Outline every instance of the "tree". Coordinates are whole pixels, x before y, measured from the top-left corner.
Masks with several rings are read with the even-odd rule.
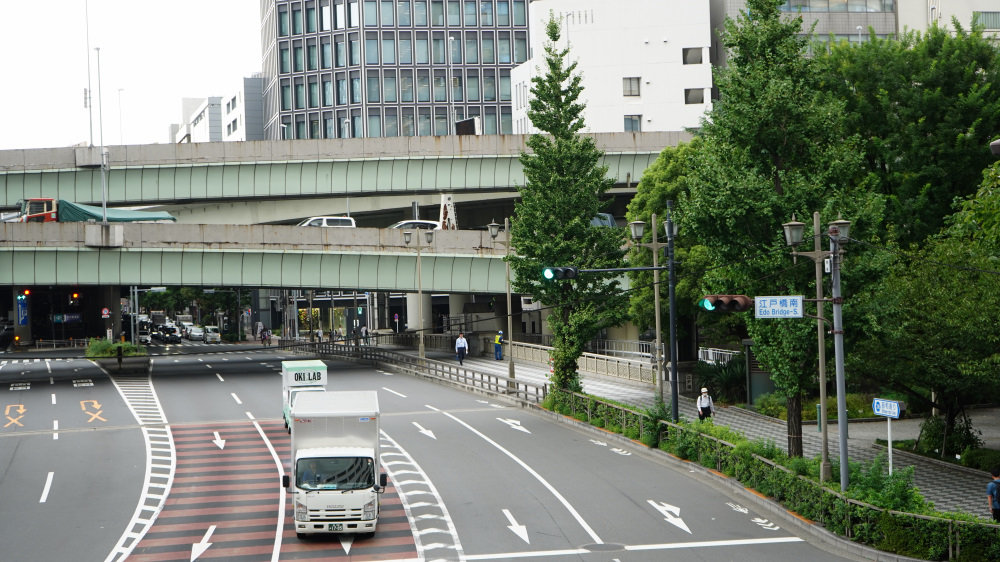
[[[515,291],[531,295],[551,309],[547,322],[553,334],[553,384],[560,389],[579,391],[581,387],[576,367],[585,344],[601,330],[624,320],[627,303],[614,274],[583,274],[571,281],[547,281],[542,278],[542,268],[549,266],[572,266],[589,269],[621,267],[624,242],[624,229],[591,226],[590,220],[606,206],[601,198],[614,182],[606,177],[607,168],[598,164],[603,152],[597,149],[593,139],[577,134],[583,127],[580,76],[573,73],[577,65],[565,63],[569,48],[557,49],[556,44],[560,37],[559,23],[551,17],[545,28],[549,41],[545,48],[546,73],[533,77],[528,115],[534,125],[545,134],[533,134],[527,142],[532,154],[523,151],[520,157],[527,183],[519,188],[520,200],[515,207],[516,216],[512,223],[512,243],[518,252],[508,258],[516,275],[513,285]]]
[[[729,66],[715,71],[720,96],[699,132],[703,142],[678,213],[682,230],[705,246],[715,266],[705,274],[705,293],[780,294],[805,294],[814,280],[812,261],[801,260],[793,267],[782,237],[781,225],[795,214],[802,219],[819,210],[828,221],[839,211],[852,218],[855,235],[880,223],[881,205],[867,189],[857,138],[845,131],[843,103],[821,90],[813,60],[804,56],[807,40],[799,35],[801,18],[788,18],[778,10],[781,0],[750,0],[736,21],[727,18],[722,44],[730,51]],[[814,389],[817,355],[815,324],[802,320],[745,320],[758,359],[768,369],[778,391],[788,398],[788,455],[801,456],[801,398]],[[858,276],[871,272],[860,265],[852,270]]]
[[[953,209],[953,201],[974,192],[980,171],[992,162],[987,143],[1000,129],[1000,57],[993,41],[983,36],[982,25],[966,31],[955,20],[953,33],[935,25],[922,34],[910,31],[897,38],[872,38],[862,45],[832,44],[829,53],[817,57],[825,88],[845,101],[848,130],[862,138],[867,166],[878,179],[876,189],[888,196],[887,223],[893,225],[901,245],[908,246],[938,232]]]
[[[701,141],[696,137],[692,142],[665,148],[649,168],[644,171],[634,198],[629,202],[626,217],[627,222],[642,221],[650,226],[652,214],[657,214],[658,238],[660,242],[666,241],[662,225],[666,217],[666,200],[677,201],[686,187],[685,179],[694,164],[693,157]],[[688,248],[683,242],[686,238],[683,232],[675,241],[675,266],[676,286],[675,297],[678,307],[678,341],[682,342],[692,334],[695,296],[699,289],[699,278],[685,272],[699,269],[705,249],[699,246]],[[629,315],[633,323],[643,329],[653,326],[655,322],[653,273],[648,271],[629,272],[632,289],[629,294]],[[629,254],[629,267],[647,267],[652,265],[652,252],[645,249],[636,249]],[[666,272],[660,272],[660,283],[661,303],[667,303],[668,289]],[[649,242],[652,238],[651,229],[647,226],[643,242]],[[681,359],[685,357],[685,345],[679,344]],[[665,325],[661,327],[665,332],[670,327]],[[665,266],[665,260],[661,258],[659,263]]]
[[[979,190],[961,203],[959,211],[947,220],[949,227],[939,235],[928,239],[923,246],[901,254],[901,258],[886,268],[891,272],[872,296],[864,336],[851,362],[860,370],[878,374],[879,379],[906,392],[916,404],[938,408],[944,415],[944,434],[946,439],[955,433],[956,423],[966,404],[994,400],[1000,390],[1000,336],[996,329],[996,320],[1000,315],[1000,294],[996,291],[1000,278],[1000,222],[997,217],[1000,206],[1000,162],[985,171]],[[938,443],[942,456],[948,447]]]

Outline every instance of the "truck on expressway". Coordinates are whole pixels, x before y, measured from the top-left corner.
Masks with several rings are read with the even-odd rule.
[[[298,396],[306,392],[326,391],[327,381],[327,367],[325,363],[319,360],[300,360],[296,361],[282,361],[281,365],[282,383],[282,393],[283,415],[286,429],[291,433],[291,410]]]
[[[291,439],[291,475],[283,474],[282,485],[291,492],[294,507],[293,520],[297,537],[302,538],[311,534],[326,534],[359,533],[373,535],[377,526],[380,509],[380,496],[387,483],[387,475],[382,472],[380,462],[380,439],[378,398],[376,391],[329,391],[303,393],[294,403]]]
[[[86,222],[90,221],[101,222],[106,218],[108,222],[161,222],[176,221],[175,217],[166,212],[160,212],[106,208],[75,203],[69,201],[50,198],[30,198],[20,201],[20,210],[15,222]]]

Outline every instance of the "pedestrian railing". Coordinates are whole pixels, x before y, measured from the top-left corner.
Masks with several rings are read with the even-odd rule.
[[[385,369],[403,371],[411,374],[443,380],[463,387],[507,395],[527,403],[539,404],[547,397],[548,385],[540,385],[501,375],[484,372],[458,365],[453,362],[416,357],[412,355],[373,346],[366,346],[329,342],[321,343],[291,343],[279,345],[282,349],[314,354],[324,357],[366,363]]]
[[[700,348],[698,350],[699,361],[705,362],[711,364],[727,363],[735,356],[740,354],[742,352],[728,349],[708,348]]]

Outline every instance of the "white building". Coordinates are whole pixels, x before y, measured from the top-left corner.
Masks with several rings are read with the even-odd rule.
[[[512,70],[514,133],[537,133],[527,116],[531,79],[544,64],[545,25],[551,12],[563,23],[558,48],[570,47],[569,62],[577,61],[582,80],[586,132],[617,132],[676,131],[699,126],[701,117],[711,108],[712,69],[709,54],[712,38],[709,0],[666,2],[661,0],[532,0],[530,11],[530,59]]]
[[[264,121],[263,106],[263,77],[259,74],[242,79],[238,88],[230,95],[201,98],[183,98],[182,103],[182,123],[170,125],[170,143],[260,140],[264,140],[263,125]]]

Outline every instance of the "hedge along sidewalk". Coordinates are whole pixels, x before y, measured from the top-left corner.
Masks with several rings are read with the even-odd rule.
[[[885,552],[928,560],[982,559],[1000,559],[1000,526],[984,523],[893,511],[852,499],[750,451],[688,427],[660,419],[657,430],[658,449],[682,459],[694,461],[722,476],[734,477],[742,485],[776,501],[798,515],[819,524],[853,544],[868,545],[879,551],[858,551],[854,554],[877,559],[886,559]],[[568,407],[572,418],[600,427],[610,426],[617,432],[630,433],[644,442],[651,437],[646,430],[647,414],[591,396],[562,391],[569,399],[561,404]],[[815,525],[809,525],[803,529],[822,540],[822,534],[814,533]]]

